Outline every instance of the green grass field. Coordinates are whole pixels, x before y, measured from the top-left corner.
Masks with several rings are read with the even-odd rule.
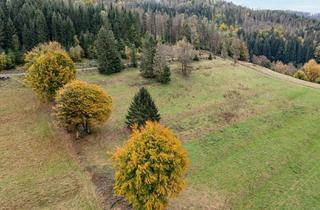
[[[233,65],[231,61],[219,60],[194,62],[194,70],[189,78],[182,77],[178,71],[178,65],[172,65],[172,82],[168,85],[162,85],[142,79],[137,69],[128,69],[121,73],[110,76],[103,76],[95,72],[83,72],[78,75],[79,79],[103,86],[113,98],[113,114],[106,125],[95,129],[93,134],[75,143],[81,163],[86,167],[110,177],[112,173],[110,157],[115,148],[123,143],[128,138],[129,133],[124,122],[128,107],[135,93],[143,86],[148,88],[160,111],[163,124],[171,128],[183,141],[191,162],[187,175],[188,185],[184,192],[176,199],[171,201],[169,209],[320,209],[320,130],[319,126],[320,122],[320,90],[305,87],[289,82],[268,77],[242,65]],[[29,201],[31,208],[36,206],[54,208],[58,207],[83,209],[88,208],[99,208],[96,199],[92,194],[92,186],[64,145],[67,136],[52,126],[47,111],[39,110],[36,100],[29,89],[9,83],[0,87],[0,111],[1,115],[0,140],[1,169],[0,180],[0,206],[17,207],[24,202],[20,196]],[[47,186],[48,191],[42,189],[42,184]],[[42,199],[41,192],[48,199]],[[18,197],[21,201],[14,205]],[[62,192],[69,196],[61,196]]]

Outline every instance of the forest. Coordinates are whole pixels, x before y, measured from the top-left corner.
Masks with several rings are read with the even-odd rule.
[[[87,58],[96,58],[96,40],[99,29],[102,25],[109,24],[117,41],[117,48],[125,58],[125,46],[139,49],[141,45],[141,38],[147,33],[152,34],[155,39],[163,43],[173,44],[185,37],[197,49],[208,50],[217,55],[226,54],[232,57],[231,43],[233,38],[238,38],[246,44],[251,60],[255,56],[265,55],[271,62],[280,61],[286,64],[291,63],[298,67],[315,57],[314,52],[320,41],[320,21],[295,14],[278,11],[256,11],[221,1],[214,2],[208,1],[166,1],[159,3],[152,1],[145,1],[123,2],[119,4],[108,2],[94,3],[90,1],[58,0],[51,1],[47,0],[1,0],[0,11],[0,51],[5,52],[11,61],[9,66],[21,63],[22,54],[40,43],[51,40],[60,42],[67,51],[79,46],[83,49],[83,56]]]

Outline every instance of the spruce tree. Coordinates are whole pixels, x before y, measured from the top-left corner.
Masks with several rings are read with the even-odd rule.
[[[122,67],[120,55],[119,51],[117,49],[117,45],[112,31],[102,26],[98,34],[97,45],[97,54],[99,67],[99,71],[104,74],[110,74],[120,72]]]
[[[15,38],[16,34],[16,30],[12,21],[9,17],[6,25],[6,45],[5,43],[6,48],[13,50],[17,50],[15,49],[16,47]]]
[[[39,10],[35,11],[36,15],[34,19],[34,21],[36,32],[35,30],[36,38],[36,44],[38,43],[42,43],[48,40],[48,29],[46,20],[44,14]],[[69,28],[68,30],[70,30]]]
[[[0,9],[0,49],[3,48],[5,48],[6,38],[6,32],[5,17],[3,12],[1,8]]]
[[[129,108],[128,114],[126,117],[126,124],[130,127],[134,125],[140,127],[144,125],[146,121],[156,121],[156,122],[160,121],[160,115],[156,106],[151,96],[146,88],[142,87],[139,91],[135,96]]]
[[[137,60],[136,49],[134,45],[131,49],[131,57],[130,55],[131,59],[131,66],[135,68],[138,66]]]
[[[158,80],[160,83],[164,84],[168,84],[171,80],[171,72],[169,66],[165,66],[163,72],[159,75]]]
[[[141,59],[141,67],[140,71],[141,71],[143,77],[148,78],[153,78],[155,77],[154,70],[154,59],[156,52],[156,42],[151,35],[147,34],[143,42],[142,54]]]

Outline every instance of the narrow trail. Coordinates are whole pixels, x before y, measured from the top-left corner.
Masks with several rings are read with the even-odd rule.
[[[17,77],[21,76],[25,76],[27,74],[23,72],[19,73],[3,73],[1,74],[0,72],[0,78],[3,77],[13,77],[17,76]],[[76,69],[78,73],[79,72],[86,71],[91,71],[98,70],[97,67],[91,67],[89,68],[80,68]]]
[[[320,89],[320,84],[310,82],[294,78],[294,77],[282,74],[260,66],[258,67],[251,63],[241,62],[239,62],[237,63],[241,65],[263,74],[269,77],[278,79],[292,83],[302,86],[316,89]]]

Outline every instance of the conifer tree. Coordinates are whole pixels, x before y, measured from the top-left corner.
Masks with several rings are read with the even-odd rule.
[[[8,20],[6,26],[6,45],[5,43],[6,48],[13,50],[17,50],[15,44],[16,46],[16,39],[15,41],[16,37],[15,39],[16,35],[16,32],[15,27],[11,19],[12,18],[8,18]]]
[[[148,78],[153,78],[155,77],[154,70],[154,59],[156,52],[156,42],[150,34],[147,34],[144,40],[143,39],[143,44],[141,60],[141,72],[143,77]]]
[[[0,49],[3,48],[5,48],[6,38],[6,34],[5,21],[5,17],[3,12],[1,8],[0,9]]]
[[[117,45],[112,31],[102,26],[98,34],[97,45],[97,54],[100,72],[104,74],[110,74],[120,72],[122,67],[120,55],[118,50],[117,49]]]
[[[160,115],[156,106],[151,96],[146,88],[142,87],[139,91],[135,96],[129,108],[128,114],[126,117],[126,124],[130,127],[134,126],[135,125],[139,127],[143,126],[144,125],[146,121],[156,121],[156,122],[160,121]]]
[[[165,66],[163,71],[160,75],[158,79],[159,82],[163,84],[168,84],[171,80],[171,72],[169,66]]]
[[[41,43],[47,41],[48,37],[48,32],[47,23],[44,15],[41,11],[37,10],[36,12],[36,16],[34,20],[35,27],[36,31],[35,30],[36,38],[36,43],[34,44]]]
[[[130,55],[131,59],[131,66],[135,68],[138,66],[137,59],[136,49],[134,45],[131,49],[131,57]]]

